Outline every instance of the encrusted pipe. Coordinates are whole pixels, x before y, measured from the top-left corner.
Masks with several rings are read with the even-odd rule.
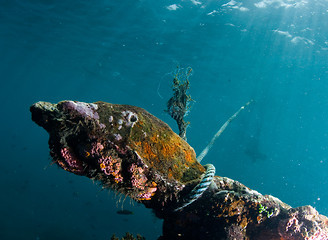
[[[197,162],[194,150],[180,137],[171,130],[169,126],[143,109],[134,106],[113,104],[103,102],[89,103],[73,101],[63,101],[56,104],[38,102],[31,106],[32,120],[45,129],[49,134],[49,141],[50,153],[55,163],[65,170],[100,182],[104,188],[112,189],[122,193],[137,201],[142,202],[147,208],[152,208],[157,216],[164,219],[163,233],[159,240],[190,239],[214,239],[288,240],[313,239],[320,240],[328,239],[328,220],[325,216],[321,215],[311,206],[293,208],[270,195],[263,195],[231,179],[214,175],[214,168],[208,167],[206,173],[204,167]],[[194,199],[187,205],[186,200]]]

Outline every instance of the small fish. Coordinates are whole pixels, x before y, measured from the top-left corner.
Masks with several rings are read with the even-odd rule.
[[[133,215],[134,213],[132,211],[128,210],[123,209],[125,210],[119,210],[115,213],[122,215]]]

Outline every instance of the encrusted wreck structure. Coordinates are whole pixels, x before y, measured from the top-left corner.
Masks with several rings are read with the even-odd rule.
[[[328,220],[325,216],[321,215],[311,206],[293,208],[273,196],[261,194],[232,179],[214,175],[213,168],[209,167],[204,168],[197,160],[193,148],[177,134],[173,132],[169,126],[143,109],[134,106],[113,104],[102,102],[88,103],[73,101],[63,101],[56,104],[45,102],[39,102],[31,105],[32,120],[45,129],[49,134],[49,147],[53,162],[66,171],[92,179],[101,183],[104,188],[113,189],[124,194],[154,210],[157,217],[164,219],[163,233],[159,240],[190,239],[228,239],[275,240],[328,239]]]

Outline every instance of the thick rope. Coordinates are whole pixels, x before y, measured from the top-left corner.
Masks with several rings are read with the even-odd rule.
[[[183,201],[183,204],[179,207],[175,209],[174,210],[174,211],[178,211],[184,208],[192,203],[201,197],[202,195],[208,188],[212,182],[215,174],[215,169],[214,165],[210,164],[208,164],[203,166],[207,169],[201,180],[199,184],[197,184]],[[201,162],[202,160],[207,154],[210,149],[213,145],[215,141],[222,133],[233,119],[235,119],[240,112],[247,106],[252,102],[252,100],[248,102],[243,106],[228,119],[219,130],[213,137],[210,142],[197,158],[198,162]]]
[[[234,120],[241,111],[252,102],[252,100],[248,102],[243,106],[228,119],[219,130],[213,137],[210,142],[201,153],[197,158],[197,161],[200,162],[203,160],[203,159],[207,154],[213,145],[215,141],[222,133],[226,128],[232,120]]]
[[[215,174],[215,169],[214,165],[210,164],[205,165],[204,166],[206,169],[206,171],[204,175],[198,185],[196,185],[193,189],[183,201],[183,204],[179,207],[174,210],[174,211],[178,211],[184,208],[192,203],[202,196],[202,195],[208,188],[212,182],[213,179]]]

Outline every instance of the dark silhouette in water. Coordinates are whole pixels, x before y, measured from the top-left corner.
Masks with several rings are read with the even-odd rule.
[[[119,210],[115,213],[122,215],[133,215],[134,213],[133,212],[129,210],[123,209],[124,210]]]
[[[260,137],[261,131],[259,127],[256,131],[255,135],[250,136],[250,137],[247,142],[244,152],[253,162],[260,161],[264,161],[267,159],[267,155],[262,152],[260,148]]]

